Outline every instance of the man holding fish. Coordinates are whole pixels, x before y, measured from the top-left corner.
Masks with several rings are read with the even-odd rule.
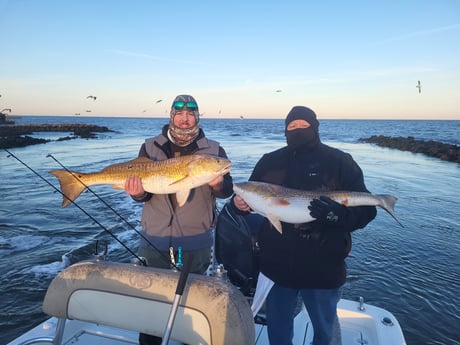
[[[279,198],[272,202],[271,209],[261,207],[255,211],[268,217],[259,234],[260,258],[260,269],[262,274],[274,282],[266,301],[267,323],[270,345],[292,345],[294,312],[299,292],[312,320],[314,332],[313,345],[341,344],[340,331],[337,314],[337,306],[346,277],[346,269],[345,260],[351,248],[351,231],[365,227],[376,215],[376,207],[367,203],[347,207],[343,203],[334,201],[330,191],[368,192],[364,182],[363,174],[360,168],[350,155],[322,143],[319,136],[319,123],[314,112],[307,107],[294,106],[285,119],[285,134],[287,141],[287,146],[265,155],[258,161],[249,180],[263,182],[262,186],[277,185],[291,190],[312,191],[317,192],[316,197],[309,203],[305,203],[300,212],[309,215],[301,222],[287,222],[275,216],[276,208],[281,210],[293,200]],[[236,184],[233,205],[241,212],[245,213],[259,206],[250,202],[249,193],[245,201],[245,184]]]
[[[143,233],[155,247],[154,248],[142,238],[139,250],[139,255],[145,257],[149,266],[168,268],[178,260],[178,247],[182,248],[185,261],[189,253],[193,253],[192,273],[204,273],[210,264],[211,254],[211,248],[213,241],[211,228],[215,217],[215,198],[228,198],[233,193],[232,186],[232,179],[229,173],[230,165],[225,150],[215,141],[207,139],[199,124],[199,113],[198,106],[194,98],[189,95],[179,95],[174,100],[171,108],[169,125],[164,126],[161,134],[153,138],[147,139],[140,149],[139,157],[147,157],[152,160],[157,161],[192,155],[206,154],[224,158],[219,161],[225,163],[217,176],[207,183],[190,190],[173,194],[157,194],[146,191],[139,176],[133,175],[126,180],[125,187],[126,192],[131,195],[134,200],[144,203],[142,218]],[[139,340],[141,345],[161,344],[162,338],[141,334]],[[206,174],[205,167],[201,164],[202,170],[201,175]],[[170,263],[164,259],[169,257]]]

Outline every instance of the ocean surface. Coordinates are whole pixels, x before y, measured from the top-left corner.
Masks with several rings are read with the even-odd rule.
[[[417,154],[378,147],[357,140],[371,135],[406,136],[460,145],[460,121],[328,120],[322,120],[320,127],[321,138],[325,143],[351,153],[363,170],[368,189],[374,193],[385,193],[397,196],[396,214],[405,227],[401,228],[390,216],[380,209],[375,220],[364,229],[354,232],[351,257],[347,259],[349,270],[343,298],[354,299],[362,295],[367,302],[388,310],[398,317],[408,344],[460,344],[460,192],[460,165]],[[57,273],[72,263],[91,258],[96,240],[108,240],[108,259],[127,262],[132,258],[128,251],[109,235],[97,222],[114,234],[135,252],[138,244],[137,233],[91,193],[83,193],[76,202],[98,222],[90,218],[73,205],[61,209],[62,196],[44,181],[4,151],[0,151],[0,345],[6,343],[47,318],[41,311],[42,300],[49,283]],[[157,134],[168,119],[148,118],[61,117],[31,117],[18,118],[15,123],[85,123],[106,126],[115,132],[100,133],[96,139],[77,139],[11,149],[12,153],[53,185],[58,186],[57,181],[48,171],[61,168],[56,160],[69,169],[84,172],[97,171],[110,164],[135,158],[144,139]],[[220,141],[232,162],[232,176],[236,182],[247,180],[255,164],[261,155],[284,145],[283,120],[219,119],[201,118],[201,125],[208,137]],[[113,190],[108,186],[94,186],[94,190],[138,231],[141,205],[135,203],[122,191]],[[68,135],[64,133],[40,133],[39,137],[54,139]]]

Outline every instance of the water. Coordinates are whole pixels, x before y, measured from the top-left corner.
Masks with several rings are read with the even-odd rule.
[[[408,121],[322,120],[320,130],[323,141],[352,154],[363,170],[368,188],[375,193],[389,193],[398,197],[396,213],[406,228],[400,228],[391,217],[379,208],[377,218],[364,229],[353,233],[354,245],[348,262],[349,272],[343,297],[351,299],[362,296],[370,303],[390,310],[399,319],[408,344],[460,344],[459,322],[460,308],[458,297],[460,290],[460,220],[458,210],[460,196],[457,189],[460,181],[460,165],[417,154],[387,149],[357,141],[370,135],[410,136],[425,140],[430,139],[460,145],[460,121]],[[129,261],[131,255],[103,229],[74,206],[60,208],[62,197],[45,182],[6,153],[1,151],[0,179],[0,344],[4,344],[48,317],[41,312],[41,303],[50,280],[61,270],[73,262],[92,258],[95,240],[108,240],[110,260]],[[85,172],[100,170],[106,165],[134,158],[144,138],[157,134],[167,119],[64,117],[24,117],[16,123],[48,123],[79,122],[106,126],[116,132],[101,133],[97,139],[80,139],[12,149],[13,153],[50,182],[57,185],[57,180],[46,172],[60,168],[49,153],[67,167]],[[202,118],[202,125],[208,137],[219,140],[233,162],[232,173],[235,181],[247,180],[256,161],[265,153],[284,145],[283,120],[231,120]],[[90,193],[84,193],[76,201],[108,230],[133,249],[137,249],[138,235]],[[102,185],[92,188],[138,230],[141,208],[122,192]]]

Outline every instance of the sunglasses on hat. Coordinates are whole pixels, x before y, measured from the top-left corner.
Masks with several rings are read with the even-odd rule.
[[[178,111],[183,110],[184,106],[185,107],[190,110],[194,111],[198,109],[198,107],[197,103],[193,102],[186,102],[180,101],[176,101],[174,102],[173,103],[173,108]]]

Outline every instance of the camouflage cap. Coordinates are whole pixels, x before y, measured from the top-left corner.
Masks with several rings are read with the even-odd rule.
[[[178,111],[179,110],[176,110],[174,106],[175,102],[182,102],[186,103],[188,102],[192,102],[196,104],[196,110],[193,111],[196,119],[198,123],[199,117],[199,113],[198,104],[193,96],[189,95],[178,95],[172,102],[170,114],[171,120]]]
[[[182,147],[187,146],[194,141],[197,137],[199,133],[199,112],[198,105],[196,101],[193,96],[189,95],[178,95],[174,100],[171,107],[170,116],[170,121],[169,126],[168,137],[177,145]],[[175,102],[183,102],[185,103],[192,102],[196,104],[196,109],[190,110],[193,112],[195,119],[195,123],[192,127],[188,128],[179,128],[174,125],[174,118],[176,114],[182,110],[178,110],[174,107]]]

